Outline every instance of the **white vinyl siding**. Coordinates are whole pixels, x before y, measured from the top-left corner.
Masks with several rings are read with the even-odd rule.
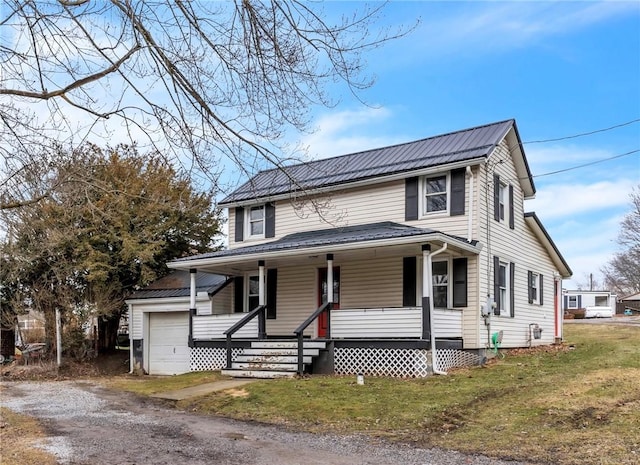
[[[243,313],[234,313],[232,314],[205,316],[193,316],[193,331],[192,335],[194,340],[219,339],[227,338],[224,332],[247,315]],[[233,335],[233,338],[256,338],[258,335],[258,319],[254,318],[242,328]]]
[[[284,236],[299,232],[388,221],[400,223],[405,223],[405,180],[400,180],[353,188],[347,188],[308,200],[281,200],[276,204],[275,237],[270,239],[250,239],[251,244],[261,243],[276,240]],[[465,180],[465,215],[451,216],[446,212],[435,212],[408,223],[416,227],[425,227],[457,236],[466,237],[468,233],[469,195],[469,176]],[[247,238],[241,243],[234,242],[235,232],[235,209],[231,208],[228,212],[229,216],[229,248],[247,246]],[[478,206],[478,199],[474,197],[474,206]],[[477,217],[473,221],[477,225]],[[474,186],[479,184],[477,179]],[[320,209],[320,215],[316,212]]]
[[[433,329],[435,337],[442,338],[460,338],[463,334],[462,328],[463,320],[463,311],[456,309],[434,309],[433,320]]]
[[[479,233],[478,238],[483,244],[478,270],[480,274],[479,296],[493,295],[493,256],[498,256],[502,262],[515,264],[514,300],[514,318],[505,315],[499,317],[491,316],[491,332],[503,330],[502,347],[520,347],[528,345],[528,325],[533,322],[543,328],[542,339],[536,343],[552,343],[554,339],[554,324],[555,320],[553,291],[554,287],[553,276],[557,271],[548,254],[524,220],[524,198],[506,141],[503,141],[482,168],[477,179],[479,185],[491,187],[479,190],[480,197],[478,202],[479,216],[485,219],[488,214],[490,221],[478,221]],[[494,172],[499,175],[501,182],[514,185],[514,230],[510,229],[507,221],[497,222],[493,220],[493,189],[492,185]],[[543,289],[545,294],[543,305],[528,304],[528,270],[534,270],[544,277]],[[475,317],[477,321],[476,337],[465,331],[465,348],[486,348],[488,336],[478,312]],[[465,328],[470,323],[465,320]]]
[[[388,338],[407,337],[420,338],[422,333],[422,308],[379,308],[377,309],[344,309],[333,311],[331,315],[331,337],[336,338]]]
[[[141,299],[128,301],[130,310],[129,317],[129,329],[132,339],[137,340],[144,338],[143,317],[143,313],[170,312],[188,312],[190,304],[190,297],[176,297],[174,298],[152,299]],[[206,293],[201,293],[197,295],[196,304],[197,313],[205,314],[209,311],[211,304]]]
[[[350,262],[341,267],[341,289],[342,295],[341,308],[363,308],[402,307],[402,259],[398,257],[391,257],[382,259]]]

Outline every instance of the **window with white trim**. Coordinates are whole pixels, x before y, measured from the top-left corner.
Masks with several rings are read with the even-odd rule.
[[[578,307],[578,297],[575,295],[569,295],[568,298],[568,308],[571,309],[577,309]]]
[[[530,303],[536,304],[540,304],[540,275],[532,271],[529,275],[530,282],[529,283],[529,299]]]
[[[248,211],[248,228],[249,236],[254,237],[260,237],[264,236],[264,230],[265,210],[264,205],[260,205],[251,207]]]
[[[500,262],[498,272],[498,289],[499,295],[498,308],[500,315],[504,315],[508,316],[510,314],[510,310],[509,306],[510,302],[509,293],[509,263],[504,262]]]
[[[259,303],[259,275],[249,275],[247,281],[247,305],[244,312],[249,312],[253,310],[258,307]]]
[[[508,203],[507,194],[508,190],[506,185],[500,182],[499,187],[499,191],[498,195],[499,203],[499,217],[501,222],[504,221],[505,217],[506,206]]]
[[[448,308],[449,296],[449,286],[448,261],[434,261],[432,264],[432,280],[433,300],[434,308]]]
[[[448,211],[448,175],[445,174],[441,175],[424,177],[423,213],[428,214]]]

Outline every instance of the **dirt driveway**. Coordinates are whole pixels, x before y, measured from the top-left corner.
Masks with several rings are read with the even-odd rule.
[[[185,413],[125,393],[108,391],[90,382],[57,381],[53,382],[3,382],[2,406],[41,419],[50,436],[43,448],[55,454],[61,464],[76,465],[212,465],[274,465],[328,465],[384,464],[421,465],[525,465],[524,462],[503,461],[436,449],[418,449],[407,446],[394,446],[371,438],[347,436],[320,435],[292,432],[281,428]]]

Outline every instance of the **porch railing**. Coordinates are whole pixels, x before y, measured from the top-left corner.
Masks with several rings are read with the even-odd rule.
[[[239,330],[256,317],[258,317],[258,338],[262,339],[266,338],[266,306],[262,305],[257,307],[223,333],[226,335],[226,347],[227,369],[231,369],[232,365],[232,336]]]
[[[326,320],[327,326],[325,336],[327,338],[331,338],[330,325],[332,302],[327,302],[314,311],[294,332],[297,338],[297,354],[298,370],[297,368],[298,375],[302,375],[304,368],[304,344],[303,335],[306,328],[322,314],[326,312],[327,316]]]

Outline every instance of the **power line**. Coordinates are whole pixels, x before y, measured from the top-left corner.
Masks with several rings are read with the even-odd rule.
[[[559,170],[531,176],[535,178],[546,176],[553,175],[577,169],[593,165],[607,161],[628,156],[640,152],[640,149],[636,149],[628,152],[610,157],[579,165]]]
[[[609,127],[588,132],[567,136],[557,138],[531,141],[523,142],[523,144],[528,144],[543,143],[559,141],[581,137],[594,134],[608,131],[635,123],[640,122],[640,118],[629,121]]]

